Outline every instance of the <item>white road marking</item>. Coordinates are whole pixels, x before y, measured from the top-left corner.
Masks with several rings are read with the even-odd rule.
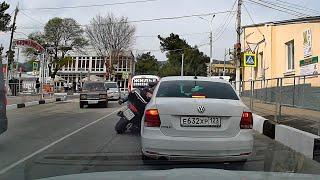
[[[119,111],[119,110],[123,108],[122,106],[121,108],[119,108],[113,112],[98,119],[86,125],[59,139],[44,147],[25,157],[8,166],[1,170],[0,171],[0,175],[5,173],[13,168],[29,159],[38,154],[59,143],[62,141],[75,134],[92,125],[114,114]]]

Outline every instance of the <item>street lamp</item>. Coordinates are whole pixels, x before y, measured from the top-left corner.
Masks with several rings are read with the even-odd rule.
[[[211,19],[210,21],[202,17],[198,17],[201,19],[206,21],[206,23],[207,21],[210,27],[210,56],[209,71],[209,76],[212,76],[212,70],[211,72],[212,66],[212,60],[213,62],[212,56],[213,40],[213,36],[212,38],[213,34],[212,35],[213,31],[213,20],[215,16],[215,14],[214,14]]]

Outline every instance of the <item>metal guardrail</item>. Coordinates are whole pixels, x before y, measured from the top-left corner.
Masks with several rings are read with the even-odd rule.
[[[239,94],[240,96],[250,98],[250,102],[249,105],[252,110],[255,102],[265,103],[274,105],[274,119],[277,123],[281,118],[282,112],[282,107],[292,107],[313,110],[320,111],[320,75],[307,75],[305,76],[301,76],[283,77],[267,79],[259,80],[254,80],[235,82],[231,82],[235,88],[236,87],[236,83],[240,83],[240,89]]]

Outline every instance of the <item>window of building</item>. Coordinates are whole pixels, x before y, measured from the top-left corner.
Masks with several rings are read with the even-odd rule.
[[[96,67],[95,69],[96,63],[96,57],[92,57],[92,64],[91,71],[96,71]]]
[[[89,69],[89,64],[90,60],[89,57],[86,57],[85,63],[86,61],[85,71],[88,71]]]
[[[81,71],[82,69],[82,62],[81,64],[82,60],[82,57],[78,57],[78,71]]]
[[[104,64],[105,64],[103,59],[102,61],[101,59],[101,62],[100,71],[104,71]]]
[[[286,56],[287,64],[287,70],[293,70],[294,68],[294,42],[293,40],[286,43],[287,58]]]

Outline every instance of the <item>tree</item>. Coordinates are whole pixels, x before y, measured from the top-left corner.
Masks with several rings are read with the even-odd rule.
[[[58,71],[65,65],[72,60],[70,57],[66,56],[67,52],[74,49],[78,49],[78,50],[87,45],[87,41],[83,36],[84,31],[80,26],[74,19],[70,18],[62,18],[57,17],[50,19],[47,23],[44,28],[44,38],[46,43],[45,46],[51,48],[51,51],[49,51],[53,56],[53,61],[48,65],[50,70],[52,66],[54,67],[53,72],[50,73],[52,78],[54,78]]]
[[[145,53],[144,53],[137,56],[136,70],[136,74],[150,74],[154,75],[158,74],[159,66],[158,62],[154,55],[150,55],[152,54],[149,52]]]
[[[79,50],[88,44],[88,41],[83,37],[84,31],[80,26],[74,19],[70,18],[62,18],[56,17],[49,20],[46,24],[43,32],[36,32],[29,34],[28,38],[36,41],[44,47],[45,47],[49,55],[53,57],[52,61],[49,62],[49,73],[52,79],[54,78],[58,71],[70,61],[73,59],[67,55],[68,51],[73,50]],[[39,53],[31,48],[28,48],[23,52],[32,59],[34,59],[34,56]]]
[[[5,121],[7,117],[6,114],[6,92],[4,80],[3,66],[2,61],[2,54],[3,48],[1,44],[0,47],[0,106],[2,110],[0,112],[0,117],[4,117],[4,119]],[[9,7],[9,5],[4,2],[3,1],[0,5],[0,31],[6,31],[10,29],[8,27],[10,22],[11,16],[5,12]],[[6,130],[7,127],[3,128]]]
[[[5,31],[9,30],[9,26],[8,28],[11,18],[12,17],[8,14],[4,12],[11,6],[5,2],[2,2],[0,5],[0,31]]]
[[[161,76],[169,76],[180,75],[181,63],[182,58],[182,54],[184,54],[184,75],[195,76],[193,75],[206,76],[207,72],[206,63],[210,62],[210,58],[203,53],[199,51],[197,46],[192,47],[183,39],[181,39],[178,35],[171,33],[169,37],[164,38],[158,35],[162,52],[166,52],[167,62],[166,64],[162,66],[159,72]]]
[[[91,44],[95,49],[99,55],[105,58],[109,56],[110,60],[107,64],[108,70],[109,75],[113,69],[113,65],[117,63],[116,59],[117,59],[122,52],[128,50],[131,46],[133,44],[135,31],[135,27],[128,22],[128,18],[124,17],[117,18],[113,14],[109,14],[105,17],[98,15],[91,20],[90,25],[86,27],[86,32],[89,38]]]

